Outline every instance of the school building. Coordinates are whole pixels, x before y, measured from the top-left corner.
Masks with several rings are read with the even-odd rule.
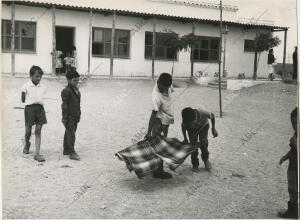
[[[220,38],[220,8],[218,4],[189,0],[89,0],[82,1],[74,0],[30,0],[7,1],[2,0],[2,73],[8,73],[22,74],[27,73],[32,65],[39,65],[48,74],[55,74],[55,51],[59,50],[65,53],[72,47],[76,46],[77,56],[77,69],[80,74],[114,77],[147,77],[156,76],[163,72],[173,72],[175,77],[190,77],[200,71],[207,75],[212,76],[218,71],[219,44]],[[241,19],[238,14],[238,6],[223,5],[222,9],[223,29],[223,52],[221,56],[223,61],[225,52],[225,67],[228,77],[236,78],[239,73],[245,73],[246,77],[251,77],[253,73],[254,63],[253,40],[257,33],[267,32],[284,31],[286,36],[288,28],[278,26],[266,21]],[[166,34],[165,29],[173,31],[182,36],[191,33],[199,37],[198,45],[187,51],[174,52],[164,45],[159,44],[159,38]],[[258,77],[267,77],[268,73],[267,60],[267,52],[263,52],[260,57],[258,69]]]

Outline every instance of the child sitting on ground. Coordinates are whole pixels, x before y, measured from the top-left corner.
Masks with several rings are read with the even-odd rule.
[[[291,148],[289,152],[281,158],[279,164],[281,165],[284,161],[289,160],[289,164],[287,172],[288,188],[289,196],[288,209],[284,212],[282,212],[278,213],[279,217],[284,218],[293,218],[298,219],[298,167],[297,154],[298,156],[297,149],[297,124],[298,108],[296,107],[291,113],[290,117],[293,129],[294,129],[294,134],[292,138],[290,140],[290,144],[289,144]]]
[[[148,131],[145,138],[159,134],[166,137],[168,133],[169,125],[174,123],[174,119],[172,109],[172,102],[171,93],[173,92],[172,81],[172,76],[168,73],[162,73],[159,77],[155,86],[152,94],[153,108],[151,116],[149,122]],[[167,179],[173,176],[169,173],[168,173],[163,170],[163,161],[161,161],[160,168],[153,172],[153,178]]]
[[[211,119],[212,127],[212,133],[214,137],[219,136],[215,128],[215,118],[214,114],[201,109],[193,109],[189,107],[182,110],[182,131],[184,139],[184,143],[189,143],[186,135],[186,131],[188,132],[189,140],[190,144],[196,144],[199,139],[200,145],[199,145],[201,152],[201,156],[207,170],[211,170],[211,165],[209,161],[208,140],[208,136],[209,124],[208,119]],[[192,172],[199,172],[198,149],[191,154],[191,160],[193,167]]]
[[[32,126],[35,125],[35,144],[36,146],[34,154],[34,160],[37,160],[39,162],[44,162],[45,158],[41,155],[40,156],[41,135],[42,126],[47,123],[45,111],[43,106],[44,104],[44,99],[46,88],[43,84],[40,83],[43,73],[42,69],[38,66],[32,66],[30,70],[30,76],[31,80],[24,84],[22,88],[21,99],[22,103],[25,103],[25,108],[24,112],[25,118],[25,145],[23,151],[24,154],[29,154],[30,145],[31,145],[30,141]]]

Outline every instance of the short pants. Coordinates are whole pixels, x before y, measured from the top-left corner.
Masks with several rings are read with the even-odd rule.
[[[47,123],[47,121],[45,111],[43,106],[39,104],[31,104],[33,105],[29,105],[25,106],[24,115],[25,113],[25,125],[31,125],[31,126],[36,124],[37,125],[42,125]]]

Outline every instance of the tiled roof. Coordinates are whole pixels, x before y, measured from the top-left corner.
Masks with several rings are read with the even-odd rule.
[[[73,0],[17,0],[15,4],[21,4],[37,6],[53,6],[64,9],[81,10],[87,11],[91,9],[106,12],[116,11],[119,15],[148,16],[152,16],[154,15],[161,19],[180,20],[188,22],[210,23],[215,24],[219,24],[219,5],[216,3],[207,3],[194,0],[87,0],[83,1]],[[237,6],[223,5],[223,20],[225,24],[236,26],[242,26],[269,29],[287,29],[287,27],[278,26],[268,23],[256,21],[242,20],[237,17],[236,11],[238,10]],[[2,0],[2,3],[10,3],[11,1]]]

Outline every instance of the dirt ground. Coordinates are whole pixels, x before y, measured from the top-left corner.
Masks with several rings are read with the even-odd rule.
[[[296,106],[296,86],[277,82],[260,85],[234,92],[223,91],[224,118],[217,117],[216,122],[219,138],[213,138],[209,132],[209,151],[213,169],[209,172],[203,170],[199,173],[191,172],[190,157],[173,173],[173,178],[169,180],[160,180],[149,177],[140,180],[126,169],[125,164],[114,156],[116,152],[130,145],[135,136],[139,136],[148,123],[152,107],[151,94],[155,82],[144,80],[112,80],[91,80],[81,87],[82,99],[82,118],[78,128],[76,144],[77,153],[81,156],[81,161],[72,161],[66,156],[61,155],[64,129],[61,123],[60,92],[66,83],[62,80],[41,80],[48,88],[47,97],[45,106],[48,122],[43,128],[41,152],[46,158],[46,163],[39,163],[33,160],[33,154],[23,155],[22,151],[24,139],[24,115],[20,99],[20,87],[27,79],[15,78],[3,78],[2,162],[3,174],[3,218],[10,218],[276,218],[277,211],[286,208],[288,197],[286,176],[287,162],[281,166],[278,164],[280,157],[289,150],[288,142],[293,133],[288,113]],[[180,112],[183,107],[202,105],[219,116],[218,103],[218,90],[180,83],[174,94],[175,124],[170,127],[169,136],[182,139],[180,124]],[[33,138],[31,151],[34,151],[34,135]]]

